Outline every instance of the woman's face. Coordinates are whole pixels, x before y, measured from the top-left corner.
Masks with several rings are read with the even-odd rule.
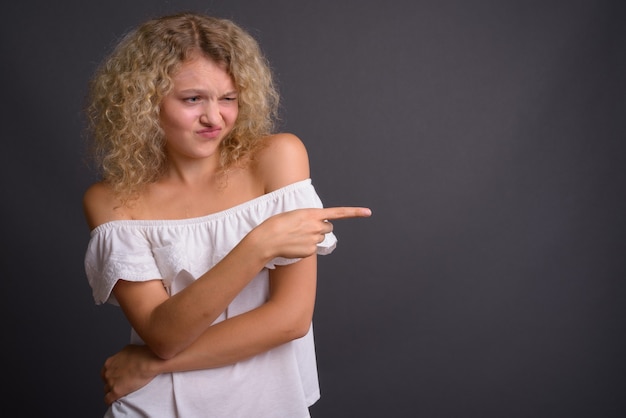
[[[165,96],[160,106],[160,123],[165,135],[166,143],[165,147],[170,157],[180,156],[187,158],[204,158],[218,155],[217,151],[221,142],[232,130],[238,115],[237,91],[232,79],[225,70],[224,66],[202,56],[198,55],[183,63],[173,77],[173,90]]]

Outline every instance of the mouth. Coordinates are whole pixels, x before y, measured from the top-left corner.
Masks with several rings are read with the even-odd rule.
[[[195,132],[201,137],[209,139],[213,139],[219,136],[222,130],[222,128],[218,127],[213,127],[209,128],[204,128]]]

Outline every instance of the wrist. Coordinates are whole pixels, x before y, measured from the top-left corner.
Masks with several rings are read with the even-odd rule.
[[[147,361],[143,362],[142,373],[147,377],[154,377],[161,374],[166,373],[173,371],[174,370],[168,370],[168,364],[169,360],[165,360],[153,354]]]
[[[276,257],[272,252],[268,240],[264,238],[262,233],[257,227],[249,232],[239,244],[238,246],[249,260],[256,260],[261,266],[265,266],[271,260]]]

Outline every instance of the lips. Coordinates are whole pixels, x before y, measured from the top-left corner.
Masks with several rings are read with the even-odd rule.
[[[198,135],[204,138],[211,139],[213,139],[219,136],[222,130],[222,128],[218,127],[213,127],[209,128],[205,128],[198,131],[197,132]]]

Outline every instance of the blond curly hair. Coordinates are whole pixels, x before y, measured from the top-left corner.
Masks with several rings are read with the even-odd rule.
[[[233,129],[221,143],[220,162],[223,171],[234,164],[252,156],[261,145],[261,138],[271,133],[277,120],[279,97],[269,65],[256,40],[247,32],[230,20],[193,13],[182,13],[149,20],[124,37],[96,71],[90,83],[87,106],[88,130],[93,156],[103,181],[109,183],[116,194],[124,201],[136,196],[146,184],[156,181],[164,172],[168,162],[164,150],[165,137],[159,123],[160,103],[173,87],[172,76],[184,61],[199,53],[216,62],[224,64],[238,91],[239,114]]]

